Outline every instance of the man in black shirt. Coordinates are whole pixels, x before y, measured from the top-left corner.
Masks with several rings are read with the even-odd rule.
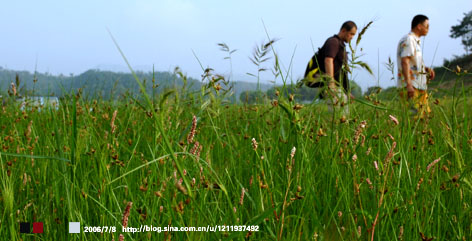
[[[347,63],[347,55],[345,43],[349,43],[356,34],[357,32],[357,25],[352,21],[345,21],[341,27],[339,33],[327,39],[321,49],[313,56],[308,65],[305,74],[305,78],[309,80],[315,80],[307,83],[308,86],[313,87],[323,87],[327,83],[330,91],[334,96],[333,104],[338,104],[340,101],[347,105],[347,97],[346,93],[349,93],[349,81],[347,77],[346,69],[348,68]],[[344,91],[338,87],[342,85]],[[326,78],[320,78],[320,76],[324,76]],[[354,98],[351,94],[350,98]]]

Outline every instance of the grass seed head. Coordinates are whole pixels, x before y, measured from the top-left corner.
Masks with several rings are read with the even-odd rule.
[[[190,151],[190,153],[193,155],[195,155],[199,147],[199,142],[197,141],[196,140],[193,147]]]
[[[31,119],[28,125],[26,130],[25,131],[24,135],[28,141],[28,143],[31,139],[30,136],[33,122]]]
[[[427,167],[427,172],[429,172],[432,167],[438,162],[439,162],[441,158],[439,158],[430,163]]]
[[[246,189],[242,188],[239,202],[240,205],[243,205],[244,202],[245,190]]]
[[[176,182],[176,185],[177,189],[185,195],[187,195],[188,191],[187,190],[183,185],[182,187],[182,184],[178,182]]]
[[[452,179],[452,182],[457,182],[458,181],[460,177],[460,173],[458,173],[454,175]]]
[[[357,155],[358,154],[354,154],[352,157],[353,162],[356,162],[358,158]]]
[[[131,209],[133,203],[132,202],[128,202],[123,215],[122,224],[124,228],[125,226],[125,229],[128,225],[128,221],[130,213],[130,209]]]
[[[253,150],[257,150],[258,144],[256,140],[254,139],[256,138],[252,138],[251,142],[252,140],[252,144]]]
[[[392,158],[394,154],[394,150],[396,147],[397,143],[395,142],[393,142],[391,148],[388,153],[385,159],[385,163],[388,163]]]
[[[194,115],[192,119],[192,126],[190,131],[187,137],[187,142],[190,143],[188,144],[193,143],[193,141],[195,134],[197,123],[197,119],[195,115]]]
[[[372,183],[369,178],[366,178],[366,182],[368,183],[370,189],[373,189]]]
[[[16,88],[15,83],[11,82],[12,95],[15,96],[17,95],[17,92]]]
[[[113,135],[116,129],[116,125],[114,124],[116,119],[117,114],[117,110],[115,110],[112,116],[111,123],[111,132]]]
[[[394,116],[393,115],[389,115],[390,120],[396,125],[400,124],[399,123],[398,119]]]
[[[420,179],[417,184],[417,189],[418,191],[420,187],[424,180],[425,179],[421,178]]]
[[[293,163],[293,161],[296,151],[296,147],[293,147],[291,151],[290,156]]]
[[[403,226],[400,226],[399,231],[398,239],[400,240],[404,239],[403,238],[404,229]]]
[[[353,139],[355,144],[358,144],[359,138],[363,131],[366,127],[367,122],[365,120],[361,122],[357,128],[354,134],[354,138]]]

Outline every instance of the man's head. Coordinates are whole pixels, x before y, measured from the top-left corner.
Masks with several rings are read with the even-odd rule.
[[[343,24],[338,35],[343,41],[347,43],[350,42],[355,35],[357,31],[357,27],[355,23],[352,21],[347,21],[343,23]]]
[[[414,32],[419,36],[426,36],[429,30],[429,20],[427,16],[419,14],[414,17],[411,24],[411,28],[412,32]]]

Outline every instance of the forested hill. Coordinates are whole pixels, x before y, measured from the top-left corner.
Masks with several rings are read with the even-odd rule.
[[[21,95],[52,96],[62,96],[66,93],[71,93],[81,88],[84,97],[95,98],[100,97],[106,99],[115,98],[127,93],[139,93],[139,86],[131,73],[114,72],[95,69],[89,70],[79,75],[54,75],[47,73],[33,73],[26,71],[20,71],[7,69],[0,67],[0,95],[6,95],[7,90],[11,87],[11,82],[16,83],[19,79],[18,91]],[[184,82],[180,76],[171,72],[140,72],[136,72],[139,79],[144,82],[148,93],[156,92],[156,94],[170,88],[181,87]],[[234,83],[234,95],[237,100],[242,92],[256,90],[258,84],[250,82],[244,82],[238,81]],[[202,84],[202,81],[192,78],[187,78],[187,88],[191,90],[199,90]],[[273,85],[261,84],[261,90],[265,91]]]
[[[460,79],[464,80],[464,86],[472,86],[472,54],[468,54],[470,55],[457,56],[450,60],[444,60],[443,66],[434,68],[436,73],[436,77],[434,81],[431,81],[430,86],[431,88],[435,88],[448,89],[454,86],[455,83],[458,78],[456,71],[460,70],[463,74],[465,72],[469,73],[465,75]]]

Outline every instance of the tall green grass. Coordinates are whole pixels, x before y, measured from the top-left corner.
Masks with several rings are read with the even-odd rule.
[[[224,78],[207,69],[204,73],[206,83],[199,92],[190,92],[185,88],[158,95],[129,98],[119,102],[86,100],[74,92],[61,103],[59,110],[39,111],[34,107],[21,111],[14,105],[3,106],[0,120],[1,206],[0,240],[105,240],[118,239],[121,232],[123,212],[128,202],[133,202],[128,227],[138,227],[143,224],[156,226],[259,225],[259,232],[215,232],[123,233],[126,240],[371,240],[418,240],[432,238],[439,240],[468,240],[472,238],[471,180],[472,134],[470,115],[471,98],[465,94],[443,98],[431,104],[433,114],[427,119],[414,119],[397,99],[383,103],[366,101],[350,103],[351,116],[344,116],[328,112],[324,104],[314,103],[302,106],[282,91],[270,104],[242,105],[230,104],[225,100]],[[82,229],[86,226],[117,226],[117,233],[92,233],[68,234],[68,221],[81,222]],[[44,222],[44,234],[19,234],[19,222]],[[193,142],[187,138],[192,131],[194,115],[197,121]],[[390,114],[398,119],[398,125],[391,119]]]

